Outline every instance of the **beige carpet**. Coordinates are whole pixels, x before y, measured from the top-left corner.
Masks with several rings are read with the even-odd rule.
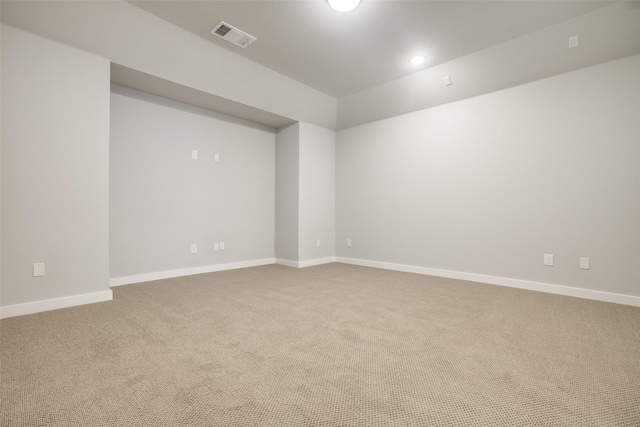
[[[1,320],[1,426],[495,426],[640,426],[640,309],[631,307],[473,283],[338,264],[332,264],[298,270],[276,265],[151,282],[114,288],[115,301]]]

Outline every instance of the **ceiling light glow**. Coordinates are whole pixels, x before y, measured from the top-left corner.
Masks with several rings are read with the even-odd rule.
[[[361,0],[327,0],[330,6],[335,10],[341,12],[345,12],[353,10],[357,7]]]
[[[412,58],[411,58],[410,62],[417,65],[422,63],[423,61],[424,63],[425,57],[423,56],[416,56]]]

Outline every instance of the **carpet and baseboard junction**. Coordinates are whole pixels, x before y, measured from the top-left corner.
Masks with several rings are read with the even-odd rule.
[[[453,279],[337,263],[297,269],[271,264],[114,287],[111,301],[3,319],[0,323],[0,426],[305,426],[309,427],[466,426],[480,427],[537,426],[640,426],[640,308],[623,305]]]

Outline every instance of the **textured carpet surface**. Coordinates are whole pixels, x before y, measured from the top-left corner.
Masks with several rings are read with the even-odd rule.
[[[2,320],[0,324],[1,426],[492,426],[640,426],[640,309],[631,307],[468,282],[338,264],[330,264],[300,270],[275,265],[171,279],[114,288],[114,301]]]

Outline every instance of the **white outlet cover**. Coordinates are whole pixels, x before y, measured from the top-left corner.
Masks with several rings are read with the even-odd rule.
[[[34,263],[33,266],[33,277],[40,277],[45,275],[45,264],[43,263]]]
[[[219,160],[219,155],[220,154],[216,153],[214,155],[214,162],[218,162]]]
[[[196,150],[192,150],[192,159],[198,159],[198,151]]]
[[[547,266],[552,266],[554,265],[553,256],[552,254],[545,254],[544,257],[544,265]]]
[[[590,270],[590,259],[585,257],[581,257],[580,260],[580,269]]]
[[[347,239],[346,245],[348,246],[346,247],[351,247],[352,245],[351,239]]]
[[[220,250],[220,246],[219,243],[214,243],[214,251],[218,251]]]
[[[220,242],[219,247],[221,251],[224,251],[225,249],[225,244],[224,242]]]
[[[191,244],[191,248],[190,250],[192,254],[193,254],[197,253],[197,245],[195,244]]]
[[[579,46],[579,36],[577,35],[569,38],[569,48],[574,48]]]

